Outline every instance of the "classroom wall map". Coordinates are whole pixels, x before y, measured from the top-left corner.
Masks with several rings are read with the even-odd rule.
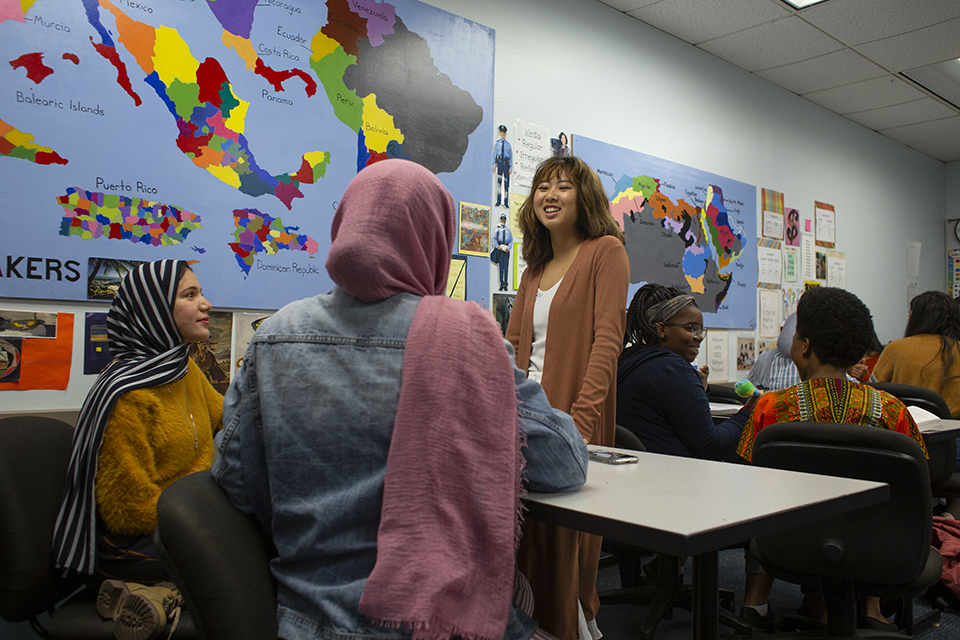
[[[627,254],[630,261],[631,298],[636,289],[647,281],[678,288],[692,294],[704,315],[705,326],[717,328],[756,328],[756,187],[623,148],[575,135],[573,152],[596,170],[609,196],[611,212],[625,233]]]
[[[173,258],[191,260],[210,300],[220,307],[275,308],[299,298],[327,291],[332,286],[323,267],[336,203],[350,179],[366,165],[387,158],[407,158],[436,173],[458,201],[483,201],[490,196],[487,182],[475,178],[489,174],[494,35],[490,29],[413,0],[147,0],[1,0],[0,9],[0,175],[0,296],[87,300],[87,265],[102,259],[121,261]],[[486,291],[487,271],[478,267],[476,296]]]

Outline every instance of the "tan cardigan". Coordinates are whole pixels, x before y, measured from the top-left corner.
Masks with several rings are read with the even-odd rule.
[[[542,379],[541,383],[552,406],[571,414],[582,435],[592,444],[613,445],[616,415],[616,382],[617,360],[622,348],[629,280],[629,263],[623,244],[612,235],[585,241],[559,286],[550,309]],[[510,318],[506,336],[516,351],[516,365],[527,372],[532,347],[533,311],[542,270],[538,268],[524,272]]]
[[[629,265],[624,246],[613,236],[585,241],[559,286],[550,308],[543,370],[542,385],[552,406],[571,414],[580,432],[591,444],[614,445],[616,410],[616,382],[617,360],[622,347],[629,280]],[[601,537],[527,518],[516,564],[530,581],[535,601],[534,617],[541,627],[561,640],[574,640],[578,637],[577,600],[581,600],[587,621],[594,619],[600,603],[595,591]],[[507,338],[515,349],[517,366],[527,372],[532,345],[533,311],[542,270],[538,268],[524,272],[508,325]]]
[[[945,400],[954,419],[960,418],[960,347],[954,342],[953,357],[953,364],[949,372],[945,372],[939,356],[941,344],[939,335],[919,334],[890,342],[882,352],[873,373],[878,381],[904,384],[922,387],[938,392]],[[943,384],[945,377],[950,380]]]

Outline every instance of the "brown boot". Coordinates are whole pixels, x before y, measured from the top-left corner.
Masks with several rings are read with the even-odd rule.
[[[101,616],[114,619],[113,633],[116,640],[154,640],[164,629],[170,616],[174,621],[174,630],[178,621],[182,599],[176,587],[171,583],[161,583],[151,586],[135,583],[127,583],[117,580],[106,580],[98,593],[97,604]]]

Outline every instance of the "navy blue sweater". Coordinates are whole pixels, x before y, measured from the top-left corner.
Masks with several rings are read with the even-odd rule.
[[[637,435],[649,452],[707,459],[719,459],[734,452],[751,409],[746,406],[724,422],[715,425],[711,416],[707,396],[696,368],[680,356],[662,347],[639,349],[618,367],[617,408],[617,422]]]

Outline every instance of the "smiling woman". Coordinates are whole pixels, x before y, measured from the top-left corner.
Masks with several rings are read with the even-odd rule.
[[[716,459],[732,454],[756,400],[753,396],[737,414],[718,425],[713,422],[706,393],[706,368],[698,371],[694,366],[704,334],[702,313],[692,297],[677,289],[650,283],[638,290],[628,310],[623,352],[620,357],[618,372],[617,423],[627,428],[638,436],[648,451],[679,456]]]
[[[114,633],[123,626],[163,628],[167,613],[149,602],[170,598],[170,590],[156,586],[158,593],[122,582],[153,583],[169,579],[151,539],[157,520],[156,503],[161,491],[175,479],[211,467],[214,435],[222,426],[222,396],[214,390],[187,353],[189,343],[207,339],[211,304],[203,297],[197,277],[184,261],[165,260],[141,265],[125,276],[108,314],[109,349],[114,358],[91,389],[81,411],[54,540],[55,565],[90,576],[88,580],[102,583],[97,606],[103,616],[114,618]]]
[[[541,383],[552,406],[570,414],[586,443],[612,446],[614,442],[616,397],[615,372],[623,333],[629,270],[622,232],[610,213],[607,196],[596,173],[581,158],[555,157],[543,161],[535,173],[532,192],[520,209],[519,225],[524,234],[523,256],[528,266],[521,279],[506,335],[516,351],[516,366]],[[594,620],[599,604],[595,588],[601,538],[529,519],[526,524],[517,563],[530,581],[538,605],[534,616],[543,628],[563,640],[573,640],[579,636],[578,601],[582,607],[582,620],[598,638]]]

